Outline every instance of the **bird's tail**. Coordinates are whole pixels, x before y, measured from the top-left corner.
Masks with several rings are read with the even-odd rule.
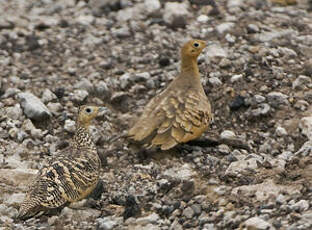
[[[39,201],[35,200],[26,200],[21,204],[18,215],[17,216],[18,219],[25,220],[32,217],[37,216],[43,215],[44,211],[39,203]]]

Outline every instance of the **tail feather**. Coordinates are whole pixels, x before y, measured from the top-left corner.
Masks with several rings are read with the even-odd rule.
[[[38,201],[34,200],[26,200],[21,204],[17,218],[24,220],[35,216],[39,216],[43,214],[44,214],[44,207],[41,206]]]

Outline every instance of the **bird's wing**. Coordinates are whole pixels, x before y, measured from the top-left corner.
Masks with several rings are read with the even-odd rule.
[[[208,127],[211,117],[211,106],[205,94],[194,90],[195,89],[189,89],[186,91],[177,90],[168,92],[167,95],[159,100],[157,97],[148,104],[139,120],[131,130],[129,133],[133,135],[135,140],[142,141],[146,138],[150,140],[151,140],[150,145],[155,146],[160,145],[163,150],[171,148],[177,144],[182,142],[186,142],[200,136]],[[152,135],[152,139],[147,137]]]
[[[161,108],[162,105],[166,104],[166,100],[163,96],[164,92],[162,92],[162,93],[153,97],[145,107],[143,112],[140,117],[136,122],[134,126],[129,130],[128,135],[136,141],[143,141],[151,135],[153,134],[153,133],[161,123],[165,117],[165,114]]]
[[[89,194],[96,183],[98,178],[98,160],[89,159],[80,153],[85,150],[76,150],[71,153],[72,156],[62,154],[55,158],[52,158],[49,165],[42,168],[39,172],[33,183],[31,184],[27,198],[30,199],[40,198],[40,204],[45,207],[50,208],[55,208],[61,206],[67,202],[71,202],[79,200],[85,197],[85,193]]]
[[[161,149],[165,150],[173,147],[179,143],[183,143],[198,137],[207,129],[211,119],[211,107],[209,102],[206,96],[199,93],[193,90],[188,91],[177,94],[177,92],[169,97],[167,106],[163,107],[166,115],[166,119],[162,122],[157,130],[157,134],[155,136],[152,140],[152,145],[161,145]]]

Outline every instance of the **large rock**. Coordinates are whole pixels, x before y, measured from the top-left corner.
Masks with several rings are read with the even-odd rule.
[[[31,93],[27,92],[23,93],[19,93],[17,96],[22,108],[26,116],[32,120],[41,121],[45,120],[51,117],[52,115],[47,107],[42,103],[40,99]]]

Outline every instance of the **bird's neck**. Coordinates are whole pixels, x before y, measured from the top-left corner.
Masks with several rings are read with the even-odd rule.
[[[199,70],[197,62],[197,58],[196,57],[182,56],[181,67],[181,72],[184,73],[189,72],[187,73],[192,73],[193,77],[194,75],[199,77]]]
[[[74,142],[73,143],[75,147],[80,148],[96,149],[96,147],[90,135],[89,131],[89,127],[87,126],[80,125],[78,124],[76,128],[76,132],[73,138]]]

